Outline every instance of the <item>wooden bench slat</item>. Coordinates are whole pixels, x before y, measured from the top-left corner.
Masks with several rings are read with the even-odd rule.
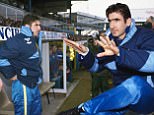
[[[40,93],[42,95],[49,91],[53,86],[54,88],[55,82],[44,82],[39,85]]]

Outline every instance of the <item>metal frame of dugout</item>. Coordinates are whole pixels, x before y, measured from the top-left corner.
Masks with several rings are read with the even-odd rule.
[[[63,89],[58,88],[54,88],[54,92],[57,93],[67,93],[67,87],[66,72],[66,44],[63,40],[63,38],[67,37],[67,34],[65,33],[59,32],[55,32],[43,31],[43,37],[42,42],[43,40],[42,47],[42,64],[43,74],[43,78],[45,82],[49,82],[50,81],[49,76],[50,76],[49,73],[50,73],[49,66],[49,41],[54,41],[59,40],[57,41],[61,40],[63,43],[63,77],[62,75],[63,79]],[[51,90],[48,92],[52,92],[52,88]]]

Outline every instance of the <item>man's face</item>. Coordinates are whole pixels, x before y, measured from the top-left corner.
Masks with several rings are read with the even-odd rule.
[[[32,31],[34,36],[38,36],[38,35],[41,30],[41,26],[40,21],[34,21],[30,26],[30,27]]]
[[[124,38],[126,34],[125,31],[128,26],[130,26],[131,22],[131,19],[127,19],[125,23],[125,21],[123,17],[120,13],[115,12],[110,14],[109,13],[108,19],[111,32],[114,37],[117,37],[121,39],[125,39]]]

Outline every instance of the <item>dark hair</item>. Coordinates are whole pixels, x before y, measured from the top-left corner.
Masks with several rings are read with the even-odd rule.
[[[143,27],[147,28],[152,29],[152,23],[151,22],[147,22],[145,23],[144,23]]]
[[[106,15],[108,18],[109,14],[110,14],[114,12],[119,12],[123,17],[125,21],[129,18],[131,18],[131,14],[129,8],[126,4],[119,3],[115,3],[117,4],[114,4],[110,6],[106,9]]]
[[[41,19],[37,16],[30,14],[28,14],[24,16],[22,23],[22,25],[26,25],[26,24],[30,25],[35,21],[40,20]]]
[[[154,22],[154,17],[152,16],[150,16],[151,21]]]

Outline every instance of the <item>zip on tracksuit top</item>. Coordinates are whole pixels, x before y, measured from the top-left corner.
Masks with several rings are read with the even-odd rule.
[[[38,38],[34,38],[32,35],[32,31],[28,27],[22,26],[21,31],[19,34],[17,34],[13,37],[6,40],[0,47],[0,70],[7,79],[9,79],[15,75],[17,75],[18,80],[24,84],[25,85],[31,88],[35,87],[39,81],[39,78],[42,77],[42,70],[40,64],[41,62],[39,49],[36,41],[38,40],[36,39],[42,40]]]
[[[151,30],[150,30],[143,28],[138,28],[136,27],[134,22],[133,21],[130,27],[126,29],[126,33],[127,33],[124,39],[121,41],[117,38],[113,37],[109,29],[106,33],[109,37],[114,40],[119,48],[119,51],[120,55],[118,56],[115,55],[111,56],[107,56],[99,58],[95,57],[94,56],[89,50],[88,54],[85,56],[84,56],[80,54],[78,56],[79,60],[89,71],[94,72],[100,71],[104,68],[106,68],[110,70],[110,71],[113,75],[113,83],[116,85],[120,84],[121,82],[134,75],[137,75],[142,76],[146,78],[147,76],[147,81],[153,88],[154,86],[154,32]]]

